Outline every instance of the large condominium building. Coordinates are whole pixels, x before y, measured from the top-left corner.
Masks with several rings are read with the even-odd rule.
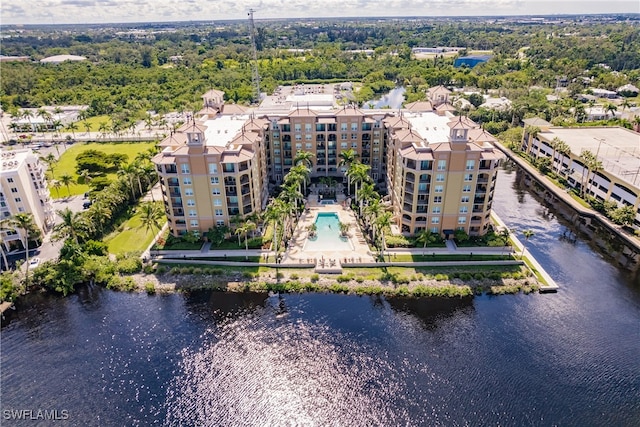
[[[341,152],[355,150],[361,163],[370,166],[370,176],[377,186],[390,194],[397,225],[406,233],[413,234],[424,228],[446,235],[460,228],[472,234],[482,234],[487,230],[498,163],[502,156],[493,146],[494,138],[470,120],[457,118],[447,109],[434,109],[433,104],[446,105],[447,89],[438,87],[436,102],[416,102],[401,110],[365,110],[350,106],[340,106],[337,102],[344,98],[339,85],[281,87],[254,109],[223,103],[223,92],[211,91],[204,95],[205,107],[195,122],[188,123],[160,144],[162,151],[154,159],[161,177],[170,227],[175,236],[191,230],[201,233],[216,224],[228,225],[232,215],[246,215],[266,207],[269,185],[279,185],[292,166],[297,153],[310,152],[315,154],[310,177],[332,176],[343,180],[347,167],[340,164]]]
[[[37,156],[30,150],[20,150],[4,151],[0,150],[0,220],[6,220],[19,213],[31,213],[35,223],[41,231],[46,232],[54,225],[54,213],[46,183],[44,170]],[[23,237],[22,230],[7,229],[3,227],[2,232],[2,242],[4,249],[9,250],[20,245]]]
[[[602,201],[614,201],[619,205],[633,206],[636,211],[635,228],[640,227],[640,134],[631,130],[619,127],[593,127],[571,128],[555,127],[540,118],[526,119],[521,148],[535,158],[544,157],[552,158],[551,167],[567,180],[570,186],[579,189],[583,188],[586,193]],[[590,171],[581,155],[586,151],[591,152],[600,163],[598,170]],[[570,152],[566,153],[555,149],[559,140],[569,146]]]

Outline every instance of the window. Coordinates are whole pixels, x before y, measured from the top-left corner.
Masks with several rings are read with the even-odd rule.
[[[468,203],[469,201],[469,196],[462,196],[461,201],[461,203]]]
[[[357,131],[358,129],[358,123],[351,123],[351,130],[353,131]]]
[[[445,179],[445,175],[443,174],[437,174],[436,177],[436,182],[444,182]]]
[[[191,185],[192,183],[191,179],[190,177],[187,177],[183,178],[183,184],[186,185]]]
[[[209,170],[209,174],[217,174],[218,172],[217,164],[215,163],[210,163],[208,164]]]
[[[373,142],[374,145],[379,145],[380,141],[379,139],[374,139]]]
[[[441,212],[441,207],[437,206],[435,206],[434,208],[433,206],[432,213],[435,214],[440,214]]]
[[[311,124],[307,123],[306,125],[305,123],[305,131],[307,132],[311,132],[312,128]]]
[[[11,190],[12,193],[17,193],[18,191],[16,187],[12,187]]]
[[[8,178],[7,181],[9,183],[13,183],[14,182],[13,178]]]
[[[461,206],[459,210],[459,213],[467,213],[468,211],[468,207],[466,206]]]
[[[473,160],[467,160],[466,165],[466,170],[474,170],[475,168],[475,161]]]
[[[213,201],[214,206],[222,206],[222,202],[221,199],[217,198]]]
[[[296,146],[296,150],[301,150],[302,148],[302,143],[296,143],[295,148]]]
[[[435,192],[438,193],[442,193],[443,191],[443,186],[441,185],[437,185],[433,188],[435,188]]]
[[[347,135],[346,133],[342,133],[341,136],[341,140],[347,140]]]
[[[15,199],[16,204],[17,203],[21,203],[21,198],[17,197]]]
[[[216,223],[217,226],[224,226],[225,224],[224,220],[217,220]]]
[[[308,150],[312,149],[312,144],[310,143],[306,143],[305,148]]]
[[[421,191],[426,191],[427,189],[427,184],[425,183],[419,183],[418,186],[418,190]]]
[[[341,123],[341,131],[346,131],[347,129],[347,123]]]
[[[358,147],[358,143],[356,142],[352,142],[351,147],[355,149],[356,148]]]
[[[185,196],[193,196],[194,193],[192,188],[186,188],[185,191]]]
[[[219,184],[219,177],[210,177],[210,183],[214,185]]]
[[[194,205],[195,207],[195,201],[192,199],[188,199],[187,202],[187,206],[193,207]]]
[[[465,224],[466,222],[466,217],[464,216],[460,216],[458,219],[458,224]]]
[[[301,132],[301,124],[295,124],[294,127],[295,132]]]
[[[353,140],[357,140],[358,136],[358,134],[356,133],[352,133],[351,135],[351,139]]]
[[[295,140],[297,141],[301,141],[302,140],[302,136],[300,134],[296,134],[295,136]]]
[[[431,232],[435,233],[439,233],[439,231],[438,227],[432,227],[431,230]]]
[[[432,217],[431,219],[431,223],[434,224],[439,224],[439,222],[440,218],[438,217]]]
[[[434,199],[434,203],[442,203],[442,196],[435,196]]]
[[[218,188],[213,188],[212,191],[212,195],[220,195],[221,193],[220,189]]]
[[[465,174],[464,177],[464,181],[469,182],[473,180],[473,174]]]
[[[347,149],[348,145],[348,143],[346,142],[342,142],[341,144],[341,148],[343,149]]]
[[[470,192],[471,190],[471,186],[469,185],[464,185],[463,188],[463,192]]]
[[[189,217],[197,217],[197,211],[193,209],[189,210]]]
[[[438,171],[442,171],[446,170],[446,160],[438,160],[437,169]]]
[[[189,164],[187,163],[182,163],[181,166],[181,173],[185,174],[189,174],[190,172]]]
[[[190,222],[190,226],[192,227],[196,227],[197,229],[198,225],[198,220],[191,220]]]
[[[223,215],[223,210],[221,209],[215,209],[215,216],[223,216],[224,214]]]

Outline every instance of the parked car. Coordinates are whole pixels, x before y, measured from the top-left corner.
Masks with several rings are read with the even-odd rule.
[[[83,202],[83,209],[87,209],[92,205],[92,201],[90,200],[86,200],[88,201]]]
[[[40,259],[38,257],[34,257],[29,260],[29,269],[34,269],[38,267],[40,263]]]

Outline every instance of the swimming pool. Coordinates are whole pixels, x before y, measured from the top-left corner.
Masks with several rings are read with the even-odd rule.
[[[315,222],[317,228],[316,232],[316,236],[313,240],[308,237],[304,249],[306,251],[349,251],[353,250],[348,238],[340,238],[339,218],[337,213],[333,212],[327,213],[318,213]]]
[[[331,205],[336,204],[336,201],[334,200],[328,199],[324,199],[326,200],[322,200],[321,203],[323,205]]]

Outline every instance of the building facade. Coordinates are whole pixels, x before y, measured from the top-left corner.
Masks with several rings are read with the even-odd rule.
[[[37,156],[30,150],[24,149],[22,150],[0,151],[0,220],[6,220],[19,213],[29,213],[33,215],[34,224],[44,233],[53,226],[55,217],[46,181],[44,169]],[[3,227],[2,234],[2,243],[7,251],[20,246],[23,238],[21,230],[8,230]]]
[[[437,110],[434,105],[446,105],[448,89],[440,87],[433,91],[434,102],[416,102],[399,111],[361,109],[350,105],[338,106],[333,85],[313,85],[304,87],[282,87],[255,109],[223,104],[221,91],[210,91],[205,96],[205,107],[194,122],[188,123],[160,144],[162,151],[153,159],[161,178],[171,233],[178,236],[188,231],[205,232],[213,225],[229,225],[233,215],[245,216],[265,208],[269,197],[269,188],[281,184],[299,152],[311,152],[314,156],[310,174],[311,178],[326,176],[344,179],[347,166],[340,164],[341,153],[352,149],[361,163],[370,166],[370,177],[380,190],[389,194],[396,224],[408,235],[426,228],[445,236],[460,228],[472,235],[484,234],[488,230],[492,199],[498,165],[503,156],[493,145],[495,139],[470,120],[454,116],[449,110]]]
[[[564,177],[570,186],[602,201],[614,201],[620,206],[626,205],[634,207],[636,214],[634,228],[640,228],[640,134],[631,130],[619,127],[592,127],[572,128],[554,127],[549,123],[538,118],[526,119],[521,148],[534,159],[545,157],[551,158],[551,168],[560,176]],[[582,155],[587,150],[597,158],[600,165],[596,170],[590,170]],[[558,141],[564,142],[570,149],[570,153],[564,153],[555,149]]]

